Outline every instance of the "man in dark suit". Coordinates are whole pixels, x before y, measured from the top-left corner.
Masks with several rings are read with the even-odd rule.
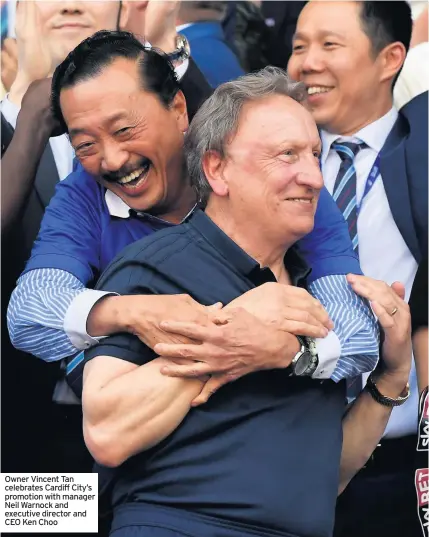
[[[293,52],[288,68],[292,77],[305,82],[313,115],[320,128],[323,147],[321,162],[325,183],[347,220],[350,234],[360,259],[361,268],[366,275],[391,283],[396,280],[405,283],[407,301],[418,266],[427,251],[428,229],[428,165],[427,156],[428,134],[428,93],[417,96],[399,112],[393,106],[392,87],[401,69],[410,44],[412,26],[410,9],[407,2],[366,2],[309,2],[300,14],[293,43]],[[394,410],[382,441],[364,470],[356,476],[338,502],[336,535],[349,537],[414,536],[420,533],[414,488],[415,455],[418,395],[414,365],[410,377],[412,396],[403,407]],[[408,62],[413,61],[413,48],[408,55]]]
[[[73,22],[85,22],[86,27],[77,32],[77,43],[101,27],[125,25],[128,6],[120,2],[90,3],[41,3],[23,2],[18,8],[18,45],[22,48],[24,63],[21,67],[15,87],[2,106],[1,122],[2,142],[2,228],[3,251],[8,253],[8,261],[2,265],[2,340],[3,400],[2,423],[2,431],[9,439],[2,454],[2,470],[7,471],[85,471],[83,464],[88,464],[85,454],[79,455],[78,449],[68,458],[74,448],[72,432],[61,438],[62,434],[81,428],[81,418],[71,405],[52,405],[52,395],[60,373],[59,365],[47,364],[15,349],[10,342],[6,325],[6,310],[12,292],[29,256],[46,207],[54,193],[56,184],[71,172],[73,153],[66,136],[50,138],[55,125],[51,120],[49,108],[50,82],[43,79],[31,87],[22,111],[17,119],[21,99],[33,79],[44,78],[50,73],[42,70],[63,60],[63,56],[54,57],[54,52],[60,48],[65,55],[74,45],[66,32],[61,42],[61,34],[56,27]],[[181,79],[181,87],[188,101],[188,111],[191,118],[212,90],[190,58]],[[12,103],[8,101],[10,97],[15,101],[16,113],[9,114]],[[55,40],[47,30],[55,26]],[[34,438],[43,438],[43,443],[34,442]],[[27,447],[31,442],[33,447],[30,453]],[[171,51],[176,47],[172,38]],[[156,15],[156,10],[152,9],[152,16]]]
[[[191,48],[191,52],[195,61],[212,87],[216,87],[225,82],[235,79],[244,73],[236,55],[227,44],[221,22],[224,18],[226,11],[226,2],[206,2],[195,1],[191,2],[182,2],[179,12],[177,21],[178,25],[177,30],[188,38]]]

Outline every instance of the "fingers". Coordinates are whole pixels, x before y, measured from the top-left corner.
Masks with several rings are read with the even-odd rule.
[[[208,341],[213,338],[211,327],[203,326],[193,322],[169,321],[162,321],[160,324],[161,329],[168,333],[172,333],[187,337],[194,340],[203,341]]]
[[[197,361],[205,361],[208,356],[215,359],[224,356],[225,352],[223,349],[211,344],[205,344],[197,343],[199,344],[185,343],[186,344],[179,343],[175,344],[171,343],[157,343],[153,350],[160,356],[172,359],[181,359]]]
[[[305,336],[313,338],[323,338],[327,336],[329,332],[328,329],[322,326],[317,326],[304,322],[290,320],[286,320],[282,325],[283,330],[291,334]]]
[[[395,326],[395,322],[394,317],[389,314],[383,306],[376,301],[372,301],[371,306],[380,324],[385,331],[387,331]]]
[[[173,364],[161,367],[161,373],[166,376],[172,377],[189,378],[197,378],[212,374],[214,373],[212,366],[204,362],[194,362],[188,365],[179,365]]]
[[[210,313],[215,313],[223,308],[223,304],[220,302],[218,302],[212,305],[207,307],[207,311],[208,309]]]
[[[404,303],[393,289],[384,282],[380,281],[365,276],[349,275],[348,274],[347,279],[356,293],[365,298],[371,302],[375,301],[382,305],[390,314],[395,308],[404,308]]]
[[[8,56],[9,61],[15,61],[16,64],[17,62],[17,57],[18,51],[17,46],[16,39],[9,37],[8,37],[4,39],[2,47],[2,61],[3,59],[3,53],[7,58]]]
[[[391,286],[391,287],[393,290],[401,300],[404,300],[405,298],[405,286],[400,282],[394,282]]]
[[[215,376],[210,378],[203,388],[199,395],[192,401],[191,406],[193,407],[198,406],[207,402],[210,397],[221,387],[229,382],[236,380],[232,376],[222,375],[220,376]]]

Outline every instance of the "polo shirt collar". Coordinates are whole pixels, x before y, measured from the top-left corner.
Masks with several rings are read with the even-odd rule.
[[[265,275],[262,279],[266,281],[276,281],[270,269],[261,267],[257,261],[246,253],[243,249],[228,236],[200,209],[196,209],[189,220],[189,224],[201,235],[231,264],[241,273],[247,276],[252,280],[257,280],[259,284],[263,273]],[[285,265],[289,272],[292,281],[294,285],[305,278],[311,270],[293,245],[287,252],[285,256]]]
[[[132,213],[142,218],[146,218],[149,220],[164,224],[175,225],[162,219],[144,212],[139,212],[135,211],[128,206],[122,199],[110,190],[106,189],[105,196],[105,200],[110,216],[126,219],[130,217]],[[196,204],[183,219],[182,222],[184,221],[192,214],[196,207]]]

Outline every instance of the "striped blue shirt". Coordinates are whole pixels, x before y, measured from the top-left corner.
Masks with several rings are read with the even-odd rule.
[[[8,312],[8,324],[11,340],[15,347],[34,355],[46,361],[54,361],[69,357],[79,351],[72,343],[63,328],[65,315],[73,300],[86,289],[78,279],[68,272],[56,269],[37,269],[23,275],[20,279],[11,299]],[[312,295],[320,301],[327,311],[334,323],[334,331],[340,342],[341,352],[335,368],[330,377],[336,381],[346,378],[350,378],[373,369],[378,361],[378,331],[375,319],[368,305],[352,291],[343,275],[334,275],[321,278],[310,284],[309,289]],[[319,378],[327,378],[322,373]]]
[[[29,261],[11,298],[8,313],[8,325],[12,342],[17,348],[48,361],[61,360],[98,342],[86,334],[86,317],[90,311],[89,306],[83,313],[76,310],[76,304],[87,298],[91,307],[99,297],[99,292],[90,290],[105,268],[125,246],[171,224],[147,215],[130,214],[129,208],[111,192],[107,191],[79,166],[67,179],[58,184],[56,193],[47,209]],[[347,227],[342,216],[328,192],[322,188],[316,213],[314,230],[297,243],[298,249],[312,270],[308,280],[308,290],[322,302],[335,324],[335,333],[317,342],[320,364],[314,376],[318,378],[331,378],[337,381],[342,378],[355,376],[373,369],[378,359],[378,326],[369,306],[349,288],[345,275],[350,272],[361,274],[358,261],[353,251]],[[81,322],[79,337],[75,338],[65,327],[65,322],[71,314]],[[332,335],[335,345],[326,344]]]

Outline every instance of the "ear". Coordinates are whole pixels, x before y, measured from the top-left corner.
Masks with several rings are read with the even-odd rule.
[[[120,30],[124,30],[126,27],[129,19],[130,13],[130,3],[129,1],[125,1],[123,0],[122,3],[120,15],[119,19],[118,24]]]
[[[184,95],[182,91],[178,91],[172,102],[171,109],[175,112],[177,121],[179,129],[184,133],[186,132],[189,126],[186,102]]]
[[[215,195],[222,197],[226,197],[229,193],[228,184],[224,176],[224,171],[225,161],[217,151],[210,150],[206,152],[203,158],[202,165],[205,176],[211,187]]]
[[[406,56],[406,50],[403,44],[399,42],[395,42],[388,45],[380,52],[379,57],[382,67],[382,72],[380,82],[392,80],[401,68],[405,60]]]

